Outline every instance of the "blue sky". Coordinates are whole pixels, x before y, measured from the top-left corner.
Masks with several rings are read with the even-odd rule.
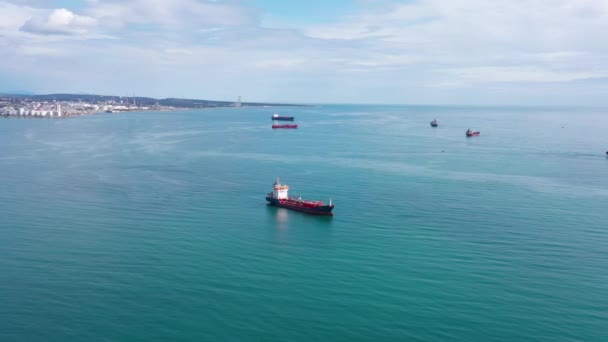
[[[608,105],[608,41],[603,33],[608,31],[608,0],[499,0],[484,2],[473,0],[312,0],[304,1],[246,0],[0,0],[0,91],[29,90],[38,93],[69,92],[231,100],[240,95],[247,101],[270,101],[312,103],[380,103],[522,105]]]

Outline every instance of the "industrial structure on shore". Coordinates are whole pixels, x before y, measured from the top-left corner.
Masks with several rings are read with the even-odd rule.
[[[104,112],[113,113],[117,112],[171,109],[159,106],[148,107],[121,101],[92,102],[77,100],[79,101],[58,101],[54,100],[42,101],[33,100],[26,98],[0,96],[0,116],[9,117],[59,118],[80,115],[95,114],[93,113]]]

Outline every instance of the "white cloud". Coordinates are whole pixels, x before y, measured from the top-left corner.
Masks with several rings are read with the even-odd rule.
[[[465,82],[467,84],[476,83],[480,84],[489,83],[519,83],[526,82],[535,83],[558,82],[567,82],[579,80],[608,77],[608,71],[590,71],[584,72],[562,71],[556,71],[536,66],[520,67],[522,66],[510,67],[495,67],[475,67],[450,69],[443,71],[456,79]]]
[[[96,2],[86,11],[89,15],[97,18],[109,28],[120,28],[132,24],[151,24],[158,25],[165,29],[195,28],[206,29],[215,29],[219,26],[228,26],[251,25],[257,23],[257,11],[240,5],[192,0],[133,0],[127,1],[110,0],[102,2]]]
[[[190,55],[194,55],[195,53],[196,52],[190,49],[178,48],[169,48],[164,51],[168,54],[175,54]]]
[[[0,12],[1,16],[0,25],[0,30],[4,30],[4,36],[10,30],[16,30],[20,27],[30,18],[34,16],[43,15],[44,11],[42,10],[26,6],[20,6],[4,1],[0,1]]]
[[[300,68],[301,66],[306,65],[309,61],[308,59],[300,58],[278,58],[269,58],[256,61],[250,64],[256,68],[272,70],[288,70],[296,68]]]
[[[60,56],[64,53],[60,49],[44,46],[29,45],[25,45],[16,51],[17,55],[24,56]]]
[[[532,0],[502,0],[482,2],[473,0],[422,0],[408,3],[396,3],[389,7],[371,10],[354,17],[348,17],[337,23],[302,28],[308,36],[319,39],[354,44],[361,47],[359,54],[352,58],[372,60],[372,63],[358,63],[363,66],[382,68],[398,66],[407,73],[408,66],[414,63],[427,70],[426,78],[434,79],[434,84],[444,87],[468,86],[472,83],[493,82],[565,82],[602,76],[608,68],[608,41],[601,32],[608,32],[608,0],[560,0],[554,1]],[[390,52],[390,56],[407,56],[408,63],[393,63],[396,58],[372,58],[374,54]]]
[[[29,19],[21,28],[23,31],[36,34],[81,34],[86,33],[90,30],[95,27],[97,23],[96,19],[90,17],[77,15],[70,11],[62,8],[53,10],[46,18],[36,17]]]

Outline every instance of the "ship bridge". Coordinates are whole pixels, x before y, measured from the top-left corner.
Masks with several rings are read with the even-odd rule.
[[[289,199],[288,194],[289,186],[280,184],[280,182],[279,178],[277,178],[273,186],[273,198],[278,199]]]

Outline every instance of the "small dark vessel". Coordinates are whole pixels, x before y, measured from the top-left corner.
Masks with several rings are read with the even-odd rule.
[[[475,131],[475,132],[470,130],[469,128],[465,133],[467,137],[479,136],[480,134],[480,132],[479,131]]]
[[[283,128],[288,129],[294,129],[298,128],[298,125],[296,124],[273,124],[272,127],[272,129],[279,129]]]
[[[278,177],[273,186],[273,191],[267,194],[266,199],[269,203],[271,205],[306,213],[317,215],[333,216],[332,209],[333,211],[334,206],[330,197],[329,204],[325,204],[321,201],[314,201],[302,200],[301,197],[295,198],[288,197],[289,186],[280,184]]]
[[[430,122],[430,125],[433,127],[437,127],[438,125],[438,123],[436,119],[434,119],[434,120]]]
[[[287,121],[294,121],[294,117],[292,116],[280,116],[280,115],[275,113],[272,117],[272,120]]]

